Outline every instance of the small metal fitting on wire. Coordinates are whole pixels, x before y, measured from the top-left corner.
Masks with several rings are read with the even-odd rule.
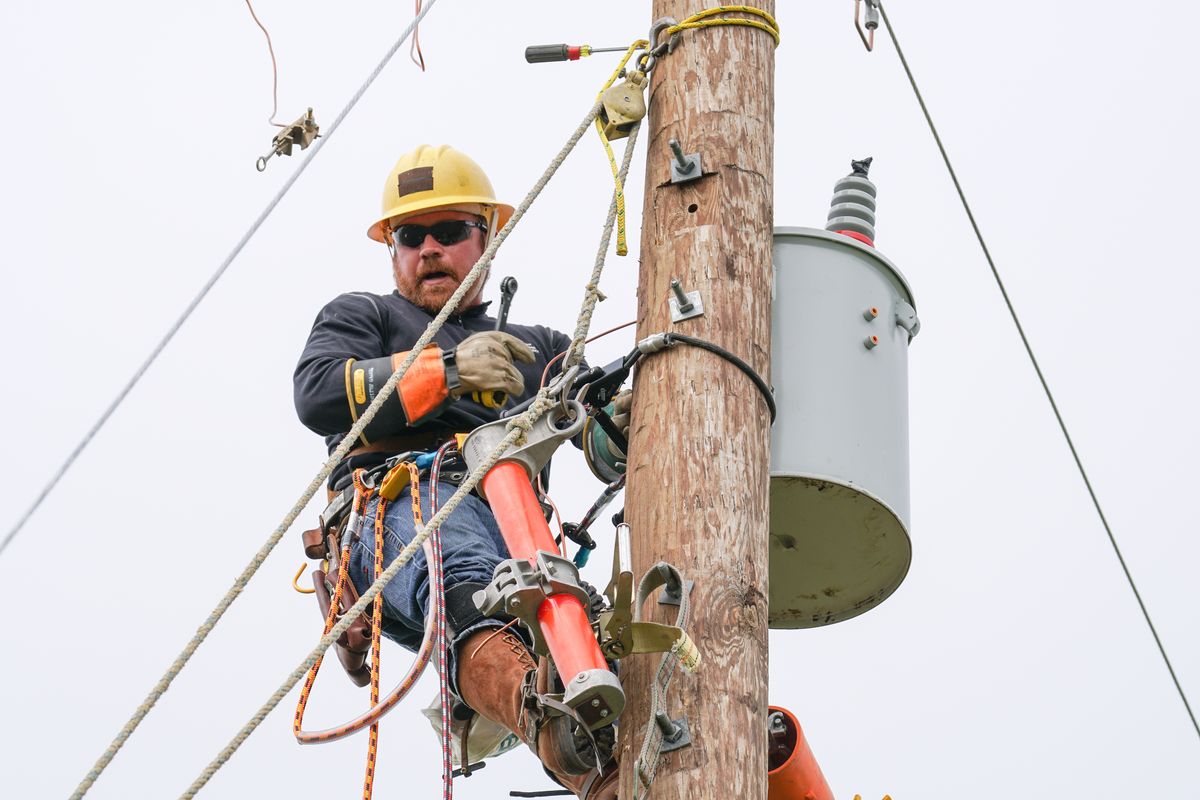
[[[269,159],[275,155],[290,156],[294,146],[298,145],[301,150],[307,149],[319,135],[319,128],[313,116],[313,109],[309,108],[307,112],[290,125],[286,126],[272,139],[272,150],[265,156],[259,158],[256,163],[256,169],[260,172],[265,171]]]
[[[878,0],[865,0],[867,6],[865,17],[865,23],[861,22],[860,7],[864,0],[855,0],[855,15],[854,20],[856,29],[867,51],[873,51],[875,32],[879,25],[879,13]]]

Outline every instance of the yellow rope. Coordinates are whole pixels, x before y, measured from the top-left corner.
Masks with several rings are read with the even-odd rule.
[[[595,122],[596,128],[610,165],[614,179],[617,210],[617,242],[616,251],[618,256],[626,256],[628,252],[626,234],[624,193],[619,168],[609,141],[605,134],[602,122],[597,118]],[[640,39],[630,45],[624,56],[597,95],[598,101],[604,93],[618,79],[634,52],[649,45],[649,41]]]
[[[731,25],[756,28],[764,31],[771,35],[777,47],[781,41],[779,25],[772,15],[763,10],[749,6],[735,5],[733,6],[719,6],[701,11],[686,18],[681,22],[666,29],[663,34],[669,36],[685,30]],[[721,17],[714,19],[709,19],[725,13],[742,13],[761,18],[759,20]]]

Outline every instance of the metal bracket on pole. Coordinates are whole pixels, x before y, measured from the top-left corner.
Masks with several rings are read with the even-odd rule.
[[[658,750],[661,755],[692,745],[692,741],[686,716],[673,720],[664,712],[659,711],[654,718],[662,734],[662,740]]]
[[[701,158],[699,153],[684,154],[681,146],[677,139],[671,138],[668,143],[673,155],[671,163],[671,184],[682,184],[694,181],[702,177]]]
[[[669,299],[670,312],[672,321],[676,323],[688,319],[704,315],[703,302],[699,291],[685,292],[679,280],[672,277],[671,284],[671,289],[674,296]]]

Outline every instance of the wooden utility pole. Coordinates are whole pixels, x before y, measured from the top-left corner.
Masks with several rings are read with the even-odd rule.
[[[765,800],[767,793],[768,640],[767,629],[769,417],[762,397],[744,373],[709,351],[683,345],[643,359],[636,375],[625,516],[632,529],[634,563],[642,570],[662,559],[675,564],[695,585],[689,631],[704,657],[696,675],[676,675],[667,698],[671,717],[686,716],[694,744],[663,757],[652,789],[655,800],[714,799]],[[645,197],[638,296],[638,337],[671,331],[707,339],[733,352],[769,379],[773,201],[774,41],[767,32],[749,27],[723,26],[684,31],[676,51],[659,59],[651,74]],[[622,677],[628,698],[619,745],[622,769],[619,797],[634,799],[634,770],[649,710],[649,686],[659,659],[643,656],[624,661]],[[702,297],[704,315],[672,324],[668,302],[672,277]],[[700,153],[703,178],[672,186],[670,138],[678,140],[685,154]],[[705,7],[694,0],[653,0],[653,19],[681,19]],[[677,609],[647,602],[646,617],[671,622]],[[773,14],[773,0],[756,4]]]

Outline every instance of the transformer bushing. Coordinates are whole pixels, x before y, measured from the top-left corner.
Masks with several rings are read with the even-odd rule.
[[[874,184],[867,176],[872,159],[868,158],[861,161],[852,161],[852,173],[836,182],[826,225],[826,230],[838,233],[850,232],[866,238],[866,244],[873,244],[875,237],[875,218],[877,190]]]

